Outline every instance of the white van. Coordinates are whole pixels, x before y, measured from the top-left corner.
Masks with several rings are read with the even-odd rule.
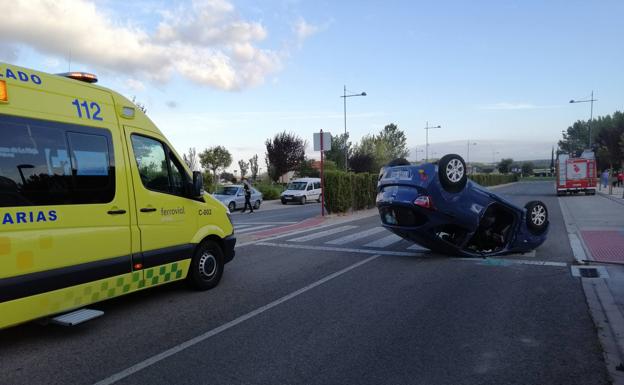
[[[288,184],[287,188],[280,196],[281,201],[284,205],[290,202],[296,202],[303,205],[308,201],[316,200],[317,202],[321,202],[321,197],[322,191],[320,178],[300,178],[292,181]]]

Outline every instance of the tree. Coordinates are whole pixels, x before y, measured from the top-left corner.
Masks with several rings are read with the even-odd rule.
[[[511,170],[511,166],[513,163],[513,159],[511,158],[503,158],[498,164],[498,169],[500,173],[505,174],[509,173]]]
[[[297,170],[297,173],[298,177],[319,177],[320,173],[318,169],[314,167],[314,164],[315,160],[313,159],[305,159],[299,166]]]
[[[378,141],[384,143],[387,151],[389,160],[400,158],[405,158],[409,155],[409,151],[407,147],[406,136],[404,132],[398,128],[397,124],[391,123],[383,128],[377,137]]]
[[[197,157],[196,150],[193,146],[191,149],[190,147],[187,154],[183,154],[183,159],[184,161],[191,171],[196,171],[198,167]]]
[[[225,171],[223,171],[219,176],[221,180],[228,181],[234,183],[236,183],[236,179],[235,175],[229,172]]]
[[[258,155],[256,154],[251,158],[249,159],[249,163],[251,175],[252,180],[255,181],[257,177],[259,168],[258,167]]]
[[[524,162],[521,167],[523,177],[524,176],[528,176],[532,174],[533,172],[534,166],[532,162]]]
[[[345,170],[345,145],[349,159],[351,156],[351,142],[348,141],[349,137],[349,133],[345,134],[341,134],[337,136],[332,136],[331,145],[331,149],[325,152],[325,159],[332,161],[336,164],[337,168]]]
[[[225,147],[221,146],[213,146],[199,154],[200,163],[203,168],[211,170],[214,176],[215,184],[217,181],[217,170],[222,169],[229,167],[232,162],[232,157],[229,151]]]
[[[289,171],[293,171],[305,160],[305,152],[306,142],[294,134],[289,133],[283,132],[275,135],[273,139],[267,139],[265,143],[267,151],[266,154],[269,175],[273,181],[277,181],[279,177],[285,174]]]
[[[356,152],[350,159],[349,163],[352,170],[356,173],[368,172],[373,173],[377,172],[379,170],[375,166],[375,160],[373,156],[369,154]]]
[[[249,164],[243,160],[239,160],[238,163],[240,171],[241,179],[245,177],[249,168]]]

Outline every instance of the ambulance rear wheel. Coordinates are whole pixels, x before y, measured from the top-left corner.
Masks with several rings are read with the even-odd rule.
[[[218,244],[210,240],[206,240],[198,245],[193,256],[187,277],[187,281],[194,289],[201,290],[206,290],[211,289],[218,285],[223,273],[224,267],[224,262],[223,253]]]

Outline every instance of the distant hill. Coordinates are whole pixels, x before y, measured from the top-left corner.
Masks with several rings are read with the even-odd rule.
[[[504,158],[511,158],[515,161],[533,161],[535,166],[542,168],[542,162],[548,162],[543,167],[550,167],[551,148],[557,144],[552,142],[530,141],[481,140],[474,140],[470,142],[478,144],[470,146],[470,162],[492,163],[493,161],[497,162]],[[466,161],[467,153],[467,140],[446,142],[430,143],[429,148],[429,159],[439,158],[446,154],[453,153],[461,155]],[[411,149],[409,160],[420,160],[425,158],[424,144]]]

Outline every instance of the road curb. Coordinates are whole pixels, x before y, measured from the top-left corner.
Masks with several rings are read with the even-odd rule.
[[[623,198],[619,198],[616,196],[611,195],[603,193],[604,192],[598,192],[598,195],[613,201],[619,204],[624,205],[624,200]]]

